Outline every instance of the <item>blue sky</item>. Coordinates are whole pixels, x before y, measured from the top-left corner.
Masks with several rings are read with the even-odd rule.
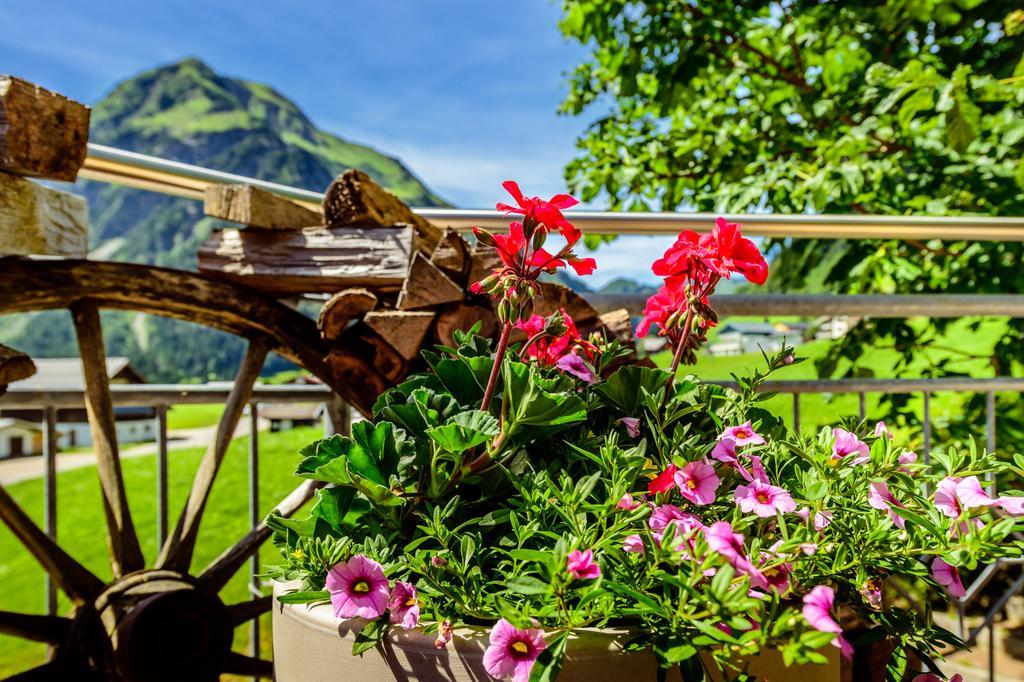
[[[574,140],[590,120],[556,115],[556,110],[566,91],[565,74],[587,55],[582,45],[567,42],[558,31],[559,5],[548,0],[376,0],[249,2],[142,2],[123,0],[35,1],[0,4],[0,24],[5,27],[0,50],[0,71],[15,74],[88,103],[98,100],[115,82],[156,65],[195,55],[220,73],[270,84],[297,103],[318,126],[346,138],[375,146],[399,157],[437,192],[460,207],[488,207],[501,198],[500,181],[515,177],[530,194],[547,195],[565,190],[561,169],[574,155]],[[636,268],[664,247],[665,238],[634,238],[601,250],[595,285],[621,274],[647,279],[644,268]]]

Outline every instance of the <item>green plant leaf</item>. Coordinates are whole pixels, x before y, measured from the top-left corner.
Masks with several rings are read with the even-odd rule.
[[[330,593],[326,590],[320,590],[318,591],[299,591],[282,594],[277,596],[277,602],[284,604],[299,604],[317,602],[330,599]]]
[[[376,646],[383,638],[389,627],[388,617],[386,615],[368,622],[356,635],[352,648],[352,655],[359,655],[368,650]]]
[[[540,654],[535,661],[530,673],[529,682],[553,682],[557,679],[563,663],[566,651],[569,632],[564,632],[557,635]]]
[[[643,391],[653,395],[667,383],[670,377],[667,371],[660,369],[644,367],[637,365],[625,365],[617,370],[605,381],[598,384],[595,390],[604,400],[620,409],[628,416],[635,416],[639,411],[643,398]]]
[[[497,436],[500,431],[498,420],[493,416],[479,410],[472,410],[458,413],[443,425],[428,429],[425,433],[447,452],[460,453],[484,443]]]

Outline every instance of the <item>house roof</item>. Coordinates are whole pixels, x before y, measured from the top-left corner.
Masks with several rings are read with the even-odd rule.
[[[81,359],[76,358],[32,358],[38,371],[32,377],[10,384],[13,387],[37,390],[43,390],[59,388],[84,389],[83,369]],[[112,382],[135,384],[147,383],[145,379],[125,357],[111,357],[106,359],[107,374]]]
[[[40,425],[20,419],[14,418],[0,418],[0,431],[13,427],[17,427],[35,432],[42,432]]]

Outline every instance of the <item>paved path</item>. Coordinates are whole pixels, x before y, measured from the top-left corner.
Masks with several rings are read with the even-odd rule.
[[[0,484],[8,485],[22,481],[42,478],[44,472],[42,455],[0,460]],[[204,449],[213,439],[216,426],[172,430],[168,431],[168,450],[199,447]],[[95,465],[95,455],[92,451],[57,454],[57,472]],[[150,442],[126,446],[122,448],[120,454],[122,458],[128,458],[155,454],[157,444]],[[247,419],[241,421],[235,431],[234,438],[242,437],[248,434],[249,423]],[[263,430],[269,427],[269,422],[261,421],[259,429]]]

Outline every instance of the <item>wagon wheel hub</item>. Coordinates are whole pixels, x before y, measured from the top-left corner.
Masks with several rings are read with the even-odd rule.
[[[230,651],[233,627],[227,609],[217,596],[203,592],[189,576],[166,570],[148,570],[131,574],[111,584],[95,601],[93,613],[99,618],[90,618],[110,641],[111,668],[127,680],[216,680]]]

